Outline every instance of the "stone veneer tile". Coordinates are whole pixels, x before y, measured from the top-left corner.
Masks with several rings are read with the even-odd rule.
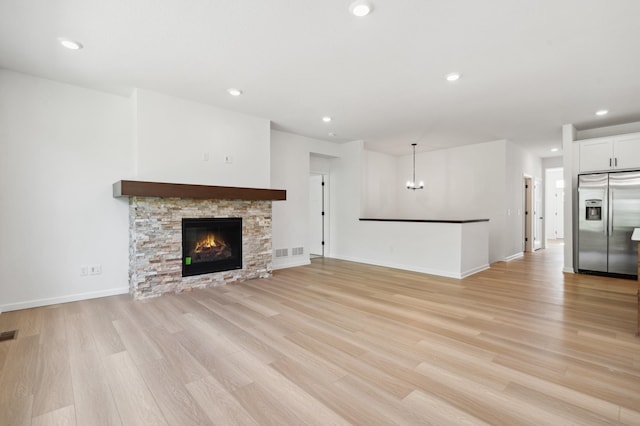
[[[209,200],[178,198],[139,197],[129,197],[129,271],[130,293],[137,299],[152,297],[169,292],[179,292],[195,288],[223,285],[230,282],[270,277],[272,272],[271,233],[271,201],[219,200]],[[186,277],[182,277],[182,235],[181,222],[182,218],[218,218],[221,217],[243,217],[243,268],[239,269]]]

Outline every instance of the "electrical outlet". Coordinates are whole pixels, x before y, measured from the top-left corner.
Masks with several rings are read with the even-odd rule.
[[[206,162],[209,161],[210,157],[209,152],[205,152],[207,151],[203,152],[202,156],[202,160]]]
[[[81,266],[80,267],[80,276],[87,276],[88,274],[88,266],[84,265],[83,265]]]
[[[102,273],[102,270],[101,265],[97,264],[95,265],[90,265],[89,268],[89,274],[92,275],[98,275]]]
[[[226,164],[230,164],[233,163],[233,157],[230,155],[225,155],[224,160],[224,161]]]

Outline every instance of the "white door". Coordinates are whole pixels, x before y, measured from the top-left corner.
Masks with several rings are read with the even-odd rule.
[[[534,240],[533,245],[533,249],[536,250],[540,249],[542,246],[543,233],[542,232],[543,225],[542,223],[543,219],[542,210],[542,182],[540,179],[536,178],[534,182],[533,201],[533,225],[534,227],[533,232]]]
[[[322,175],[312,175],[309,179],[309,253],[312,255],[324,256],[323,248],[324,232],[324,217],[323,210],[324,188]]]
[[[565,197],[564,188],[564,180],[558,180],[554,183],[556,187],[554,195],[554,219],[553,223],[554,227],[553,230],[555,239],[564,239],[564,195]]]
[[[533,227],[532,214],[533,198],[532,194],[533,190],[533,185],[531,177],[525,177],[524,180],[524,251],[529,252],[533,251]]]

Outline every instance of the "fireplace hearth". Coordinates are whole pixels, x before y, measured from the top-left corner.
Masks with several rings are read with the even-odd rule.
[[[182,218],[182,277],[239,269],[242,269],[242,218]]]

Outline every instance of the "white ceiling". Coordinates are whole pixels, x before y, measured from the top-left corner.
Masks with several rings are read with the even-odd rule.
[[[542,156],[553,156],[549,148],[561,145],[561,124],[573,123],[582,129],[640,120],[640,0],[439,0],[373,0],[374,12],[361,19],[348,13],[348,0],[0,0],[0,67],[92,88],[128,95],[137,86],[273,120],[273,128],[331,141],[364,140],[369,148],[394,154],[410,154],[412,142],[418,142],[420,151],[508,138]],[[63,49],[55,39],[63,36],[82,42],[86,48],[76,52]],[[456,84],[447,83],[443,77],[454,70],[464,75]],[[245,95],[234,99],[225,90],[233,86],[242,89]],[[611,111],[604,119],[593,115],[601,107]],[[334,120],[327,124],[320,119],[327,114]]]

